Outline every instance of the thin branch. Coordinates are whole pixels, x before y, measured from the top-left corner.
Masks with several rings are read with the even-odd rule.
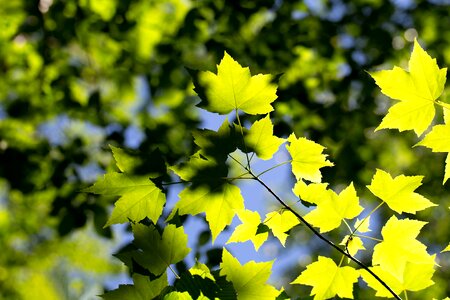
[[[384,281],[367,266],[357,259],[346,252],[338,246],[324,236],[320,233],[298,213],[287,205],[275,192],[260,179],[254,175],[250,170],[250,175],[253,175],[255,180],[259,182],[269,193],[273,195],[278,202],[284,207],[292,213],[306,226],[320,239],[335,249],[339,252],[347,257],[369,273],[381,284],[393,295],[395,299],[402,300]]]
[[[236,118],[238,122],[239,128],[240,126],[240,131],[244,148],[247,161],[247,167],[244,169],[250,169],[250,163],[251,159],[249,157],[247,147],[245,141],[243,129],[239,116],[238,111],[238,109],[235,109],[236,117]]]

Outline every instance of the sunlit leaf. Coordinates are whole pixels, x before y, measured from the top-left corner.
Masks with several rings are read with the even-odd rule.
[[[236,109],[241,110],[249,114],[266,114],[273,110],[271,104],[277,97],[276,92],[277,86],[271,83],[271,75],[265,75],[259,74],[252,77],[248,67],[244,68],[227,53],[225,52],[224,56],[217,68],[217,75],[209,71],[200,73],[200,80],[201,84],[206,86],[206,95],[208,99],[208,104],[206,108],[210,111],[222,114],[227,114]]]
[[[280,242],[284,246],[288,236],[287,232],[295,226],[301,223],[296,216],[291,212],[287,210],[277,211],[271,212],[266,214],[266,217],[263,223],[268,226],[271,230],[273,234]]]
[[[426,246],[416,239],[417,236],[422,228],[426,223],[418,220],[404,219],[400,220],[393,216],[392,216],[383,227],[381,233],[383,237],[383,241],[377,244],[374,248],[372,260],[372,265],[379,266],[384,270],[388,272],[401,281],[403,277],[407,263],[410,262],[418,264],[429,264],[434,265],[434,256],[429,255],[426,250]]]
[[[422,185],[423,176],[410,176],[400,175],[394,178],[392,178],[390,174],[382,170],[378,169],[373,177],[371,184],[367,187],[373,194],[383,200],[390,208],[398,213],[405,212],[415,214],[416,212],[436,205],[421,195],[413,191]]]
[[[409,130],[414,130],[417,135],[421,135],[429,126],[433,119],[435,114],[434,102],[441,95],[445,85],[447,68],[439,69],[436,60],[431,58],[420,46],[415,39],[414,47],[409,63],[409,72],[395,66],[392,70],[386,70],[370,73],[384,94],[400,102],[391,107],[376,130],[387,128],[395,128],[400,131]]]
[[[277,137],[273,135],[273,124],[268,114],[266,117],[262,119],[255,122],[248,131],[245,136],[245,141],[246,145],[250,150],[255,152],[258,157],[264,160],[271,159],[276,151],[277,152],[280,146],[285,140]]]
[[[180,215],[189,214],[195,215],[204,212],[206,213],[206,219],[208,222],[211,230],[213,241],[215,240],[217,236],[226,226],[230,224],[236,212],[235,211],[244,208],[244,200],[238,187],[229,183],[225,183],[216,188],[205,186],[199,186],[195,188],[188,187],[179,194],[180,199],[176,204],[173,210],[175,213],[176,209]]]
[[[314,182],[321,182],[322,176],[320,172],[320,168],[334,165],[325,158],[328,156],[322,153],[325,147],[303,137],[297,138],[295,134],[291,134],[288,139],[289,144],[286,147],[292,158],[292,171],[297,180],[304,179]]]
[[[274,262],[260,262],[258,263],[251,261],[243,265],[224,248],[223,251],[220,275],[225,276],[228,281],[232,282],[237,294],[237,300],[252,300],[256,299],[267,300],[274,300],[281,292],[272,286],[266,283],[271,273],[272,263]]]
[[[314,300],[327,299],[333,298],[337,295],[342,298],[349,298],[353,299],[353,285],[358,279],[360,275],[358,271],[353,268],[348,266],[342,267],[337,266],[333,260],[327,257],[319,256],[317,261],[308,265],[307,268],[290,284],[301,284],[308,285],[313,287],[310,295],[314,295]]]
[[[340,245],[343,245],[347,247],[348,252],[351,256],[355,256],[359,250],[364,250],[366,249],[363,244],[363,242],[360,237],[352,236],[350,239],[350,235],[346,235],[342,241],[341,241]]]
[[[328,232],[340,226],[341,222],[345,219],[352,219],[359,215],[363,209],[359,204],[359,199],[352,183],[338,195],[334,191],[327,189],[327,184],[312,183],[307,185],[302,181],[298,181],[295,186],[293,191],[297,195],[304,201],[311,203],[316,204],[316,208],[309,212],[304,218],[307,221],[314,226],[320,228],[320,232]]]
[[[268,232],[257,234],[257,230],[261,220],[259,213],[255,211],[245,210],[239,210],[237,214],[242,223],[236,227],[233,233],[227,242],[227,243],[240,242],[244,242],[249,240],[254,244],[256,252],[262,244],[267,240],[268,236]]]

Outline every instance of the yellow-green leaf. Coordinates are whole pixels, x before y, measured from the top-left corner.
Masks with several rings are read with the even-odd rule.
[[[383,227],[381,233],[383,237],[383,241],[377,244],[374,248],[372,260],[372,265],[379,266],[384,270],[388,272],[401,281],[403,277],[407,263],[410,262],[421,264],[434,264],[434,256],[429,255],[426,250],[426,246],[416,239],[417,236],[422,228],[426,223],[418,220],[405,219],[399,220],[394,216],[392,216]]]
[[[377,275],[398,295],[399,295],[405,291],[418,291],[427,288],[435,283],[431,279],[434,273],[434,264],[424,264],[409,262],[407,262],[401,277],[397,277],[393,275],[379,266],[371,267],[369,268]],[[365,282],[372,288],[376,290],[375,296],[393,298],[393,295],[370,274],[366,270],[360,269],[361,275]]]
[[[320,168],[334,165],[325,158],[328,156],[322,153],[325,147],[312,141],[302,137],[296,138],[295,134],[291,134],[288,139],[289,144],[286,147],[292,158],[292,171],[297,180],[304,179],[313,182],[321,182],[322,176],[320,172]]]
[[[122,173],[111,172],[106,174],[92,186],[82,191],[98,194],[121,196],[115,203],[115,206],[110,217],[105,226],[121,223],[125,223],[130,220],[138,222],[147,217],[155,223],[157,222],[162,212],[166,200],[165,195],[147,176],[133,176]]]
[[[368,188],[373,194],[385,202],[390,208],[398,213],[406,212],[408,213],[415,214],[416,212],[436,205],[426,198],[419,194],[414,192],[422,183],[423,176],[410,176],[400,175],[394,178],[392,178],[390,174],[378,168]]]
[[[180,215],[190,214],[194,215],[205,212],[207,221],[208,221],[212,236],[213,242],[220,232],[228,225],[230,225],[233,218],[236,213],[235,210],[244,209],[244,200],[238,187],[231,184],[225,183],[215,189],[209,186],[187,187],[179,194],[180,199],[176,204],[173,210],[175,212],[177,209]]]
[[[227,53],[225,52],[224,56],[217,68],[217,75],[209,71],[200,73],[199,79],[201,84],[206,86],[206,95],[209,101],[207,110],[221,114],[226,114],[237,109],[249,114],[266,114],[273,110],[271,104],[277,97],[276,92],[277,86],[271,83],[272,76],[260,74],[252,76],[248,67],[244,68]]]
[[[353,236],[350,239],[350,235],[346,235],[342,241],[341,241],[340,245],[346,246],[348,248],[346,249],[351,256],[355,256],[359,250],[365,250],[365,248],[362,241],[359,237]]]
[[[273,300],[281,293],[276,288],[266,283],[270,275],[273,262],[260,262],[258,263],[251,261],[243,265],[224,248],[223,250],[220,274],[221,276],[225,276],[228,281],[232,282],[234,288],[237,294],[237,300]]]
[[[359,204],[359,199],[352,183],[338,195],[333,191],[327,189],[327,184],[321,183],[312,183],[307,185],[302,181],[298,181],[295,186],[293,191],[297,195],[304,201],[318,205],[314,209],[305,216],[305,220],[314,226],[320,228],[320,232],[327,232],[339,227],[343,219],[352,219],[359,215],[363,209]]]
[[[285,246],[285,242],[288,235],[285,233],[300,223],[297,217],[291,212],[287,210],[282,210],[281,212],[277,211],[271,212],[267,214],[265,219],[264,224],[268,226],[272,231],[273,235],[277,238],[283,246]]]
[[[254,244],[256,252],[262,244],[267,240],[268,236],[267,232],[256,234],[258,227],[261,222],[261,219],[259,213],[255,211],[245,210],[238,210],[237,214],[242,223],[236,227],[233,233],[227,242],[227,243],[238,242],[244,242],[250,240]]]
[[[421,135],[428,127],[434,118],[435,112],[434,104],[436,99],[442,94],[446,79],[447,68],[439,69],[436,60],[431,58],[420,46],[418,42],[414,41],[414,48],[409,61],[409,72],[395,66],[392,70],[386,70],[369,73],[375,80],[377,85],[381,88],[382,93],[400,102],[392,106],[376,130],[387,128],[398,129],[399,131],[410,130],[414,130],[417,135]]]
[[[163,300],[193,300],[193,299],[188,292],[179,292],[175,291],[169,293],[164,296]]]
[[[319,256],[318,261],[315,262],[307,266],[307,268],[290,284],[301,284],[308,285],[313,287],[310,295],[315,295],[313,300],[318,300],[334,298],[337,295],[342,298],[349,298],[353,299],[353,285],[358,279],[360,275],[358,271],[349,266],[341,267],[337,266],[333,260],[327,257]]]
[[[367,217],[367,218],[360,220],[357,217],[356,223],[355,221],[354,227],[357,231],[363,233],[371,231],[369,227],[370,223],[370,216]]]
[[[423,140],[416,145],[424,146],[430,148],[434,152],[448,152],[447,157],[445,163],[446,164],[444,177],[443,184],[447,181],[450,176],[450,121],[447,120],[449,114],[445,112],[446,118],[446,124],[437,125],[433,126],[431,131],[425,136]]]
[[[285,140],[281,138],[277,137],[273,135],[273,124],[268,114],[266,117],[262,119],[255,122],[248,131],[245,137],[245,141],[246,145],[250,150],[255,152],[258,157],[264,160],[272,158],[274,154]]]

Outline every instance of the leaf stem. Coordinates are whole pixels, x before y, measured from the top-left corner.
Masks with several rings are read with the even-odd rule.
[[[169,268],[172,272],[176,278],[176,279],[180,279],[180,277],[172,267],[171,265],[168,266]]]
[[[292,213],[320,239],[335,249],[339,252],[347,257],[369,273],[382,285],[393,295],[395,299],[402,300],[384,281],[367,266],[363,263],[351,255],[346,252],[338,246],[324,236],[320,233],[298,213],[287,205],[270,187],[266,185],[266,183],[257,177],[249,170],[250,175],[254,176],[254,179],[260,183],[281,205]]]
[[[354,235],[355,233],[362,224],[377,210],[385,203],[384,201],[382,202],[377,206],[373,209],[372,210],[358,225],[352,232],[351,235]]]
[[[354,236],[368,239],[380,242],[382,242],[382,240],[377,238],[365,235],[359,234],[354,234]]]
[[[283,162],[271,167],[260,173],[255,176],[258,177],[259,177],[264,174],[272,170],[281,166],[292,162],[292,160],[287,161]]]
[[[239,116],[237,107],[235,110],[236,118],[237,119],[240,130],[241,135],[243,144],[245,151],[245,153],[247,161],[247,166],[245,169],[249,170],[250,168],[250,163],[251,159],[249,157],[247,147],[245,141],[243,129]]]

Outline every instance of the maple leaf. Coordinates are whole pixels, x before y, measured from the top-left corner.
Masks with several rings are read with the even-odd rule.
[[[164,296],[163,300],[194,300],[188,292],[179,292],[175,291],[169,293]],[[201,299],[205,299],[200,297],[196,300]]]
[[[405,219],[399,220],[394,216],[392,216],[383,227],[381,233],[383,237],[383,241],[377,244],[374,248],[372,260],[373,266],[378,265],[384,270],[395,276],[399,281],[403,280],[403,277],[407,263],[410,262],[420,264],[429,264],[434,265],[434,256],[429,255],[426,250],[426,246],[416,239],[417,236],[422,228],[426,223],[418,220]]]
[[[382,93],[391,98],[400,101],[392,106],[376,130],[387,128],[398,129],[399,131],[412,130],[419,136],[426,130],[434,118],[435,112],[434,104],[436,99],[441,95],[445,85],[447,68],[439,69],[436,60],[431,58],[420,46],[416,39],[414,42],[414,48],[409,61],[409,72],[395,66],[392,70],[386,70],[369,73],[375,80],[376,84],[381,88]]]
[[[245,141],[246,145],[250,151],[255,152],[258,157],[264,160],[267,160],[272,158],[274,154],[285,141],[284,139],[277,137],[273,135],[273,124],[268,114],[266,117],[260,120],[256,121],[246,133],[245,136]]]
[[[257,114],[266,114],[273,110],[271,104],[277,97],[276,92],[277,86],[271,83],[272,76],[260,74],[252,76],[248,67],[244,68],[237,62],[225,51],[223,58],[217,68],[217,75],[209,71],[199,73],[199,80],[200,84],[206,86],[206,95],[208,102],[206,107],[209,111],[221,114],[227,114],[234,110],[241,110],[246,113],[254,115]]]
[[[162,212],[166,200],[165,195],[147,176],[133,176],[123,173],[110,172],[106,174],[92,186],[83,190],[85,192],[89,192],[97,194],[116,196],[121,196],[115,203],[115,206],[110,217],[104,227],[114,224],[125,223],[130,220],[138,222],[147,217],[155,223],[157,222]]]
[[[205,212],[208,223],[211,230],[213,243],[217,236],[226,226],[230,224],[237,210],[244,208],[244,200],[237,186],[227,183],[220,184],[215,189],[209,186],[201,185],[197,187],[186,187],[179,195],[179,200],[176,204],[169,219],[173,216],[176,211],[181,215],[189,214],[194,215]]]
[[[292,158],[292,171],[297,180],[304,179],[314,182],[321,182],[321,177],[320,168],[334,165],[325,158],[328,156],[322,153],[325,148],[323,146],[305,138],[301,137],[297,139],[294,133],[287,138],[289,143],[286,147]]]
[[[370,216],[369,216],[364,219],[360,220],[357,218],[356,222],[355,220],[354,228],[359,232],[363,233],[371,231],[369,227],[370,223]]]
[[[243,265],[224,248],[222,256],[222,262],[220,265],[220,275],[225,276],[228,281],[232,282],[234,288],[237,294],[237,300],[252,300],[256,299],[267,300],[273,300],[281,293],[276,288],[266,283],[270,275],[273,262],[260,262],[258,263],[251,261]]]
[[[404,269],[402,276],[399,278],[393,275],[379,266],[371,267],[369,269],[376,274],[398,295],[405,291],[418,291],[427,288],[435,283],[431,279],[435,271],[433,264],[424,264],[409,262],[407,262]],[[375,296],[393,298],[393,295],[383,285],[364,269],[360,269],[361,275],[364,281],[372,288],[376,290]]]
[[[314,209],[305,216],[305,220],[314,226],[320,228],[320,232],[327,232],[339,227],[343,219],[352,219],[359,215],[363,209],[359,204],[359,199],[352,183],[338,195],[333,191],[327,189],[327,184],[323,183],[312,183],[307,185],[302,181],[298,181],[294,187],[293,191],[297,195],[304,201],[318,205]]]
[[[106,300],[120,300],[124,299],[135,300],[141,300],[152,299],[158,296],[168,284],[167,274],[165,273],[156,279],[151,281],[148,276],[145,276],[134,273],[132,277],[134,285],[119,285],[119,288],[108,292],[100,296]]]
[[[394,178],[392,178],[390,174],[382,170],[378,169],[372,179],[371,184],[366,187],[376,196],[382,200],[393,210],[400,214],[404,212],[413,214],[419,211],[436,205],[421,195],[413,191],[423,184],[422,183],[423,176],[408,176],[400,175]]]
[[[444,109],[445,114],[446,118],[445,119],[445,124],[437,125],[433,126],[431,131],[423,138],[424,139],[415,145],[418,146],[424,146],[430,148],[434,152],[448,152],[447,157],[445,163],[446,164],[444,177],[443,184],[450,178],[450,121],[448,116],[450,113],[446,113],[447,110]]]
[[[342,298],[349,298],[353,299],[353,285],[358,279],[360,275],[357,270],[349,266],[341,267],[337,266],[333,260],[327,257],[319,256],[317,261],[308,265],[307,268],[290,284],[301,284],[308,285],[313,287],[310,295],[315,295],[313,300],[328,299],[335,297],[337,295]]]
[[[288,236],[286,233],[296,225],[300,224],[300,222],[296,216],[291,212],[287,210],[282,210],[281,212],[277,211],[271,212],[267,214],[265,219],[264,224],[269,227],[272,231],[273,235],[278,239],[283,246],[285,246],[285,242]]]
[[[133,245],[142,250],[132,252],[131,254],[133,259],[142,266],[147,268],[153,274],[158,275],[166,271],[167,267],[184,259],[191,249],[187,247],[187,237],[182,226],[177,228],[175,225],[170,224],[165,227],[162,236],[154,225],[148,226],[139,223],[132,225],[132,229],[134,237]]]
[[[256,252],[262,244],[267,240],[268,236],[267,232],[257,234],[258,227],[261,223],[261,219],[259,213],[255,211],[247,210],[240,210],[236,212],[242,224],[238,225],[227,242],[227,243],[238,242],[244,242],[250,240],[253,244]]]
[[[352,236],[350,240],[350,235],[346,235],[341,242],[340,245],[343,245],[347,247],[347,249],[346,249],[351,256],[355,256],[358,251],[361,250],[365,250],[365,248],[362,241],[359,237],[353,236]]]

